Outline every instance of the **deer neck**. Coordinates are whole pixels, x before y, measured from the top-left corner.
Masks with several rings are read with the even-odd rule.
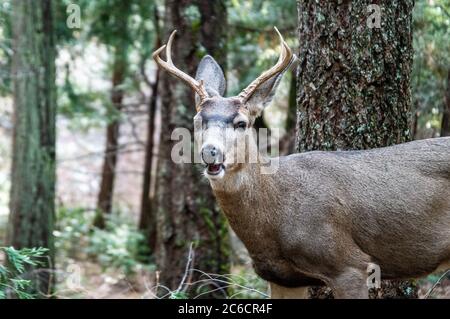
[[[226,216],[231,226],[238,236],[244,243],[249,251],[257,251],[261,241],[268,234],[274,233],[269,228],[274,225],[273,220],[277,216],[273,216],[273,210],[269,209],[279,202],[275,182],[274,184],[273,175],[262,173],[264,164],[258,162],[251,164],[245,163],[237,170],[226,174],[223,179],[219,180],[211,181],[212,188],[219,205]]]
[[[219,194],[223,194],[227,196],[243,196],[245,195],[253,197],[258,196],[257,190],[266,182],[271,182],[270,174],[271,164],[275,162],[259,150],[254,133],[252,132],[253,135],[249,138],[248,143],[245,148],[244,163],[238,162],[227,168],[227,171],[224,177],[220,179],[211,179],[210,182],[212,188],[216,195]]]

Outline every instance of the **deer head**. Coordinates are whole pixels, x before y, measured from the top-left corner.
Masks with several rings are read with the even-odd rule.
[[[208,55],[203,58],[199,64],[195,79],[180,70],[173,64],[171,56],[171,49],[176,30],[171,33],[168,43],[157,50],[153,54],[153,58],[158,65],[190,86],[196,94],[195,100],[197,113],[194,118],[195,136],[196,143],[199,144],[200,156],[205,166],[205,176],[212,180],[222,179],[228,173],[238,171],[245,159],[249,159],[249,153],[252,148],[248,144],[254,140],[246,138],[254,133],[252,129],[256,117],[260,116],[263,110],[271,101],[282,76],[296,58],[276,27],[275,29],[281,42],[281,53],[277,63],[271,68],[265,71],[245,88],[239,95],[231,97],[224,97],[226,82],[222,69],[212,57]],[[166,48],[166,61],[162,60],[159,55]],[[246,152],[241,149],[245,148]]]

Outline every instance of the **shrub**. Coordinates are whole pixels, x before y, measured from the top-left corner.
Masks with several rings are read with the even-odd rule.
[[[79,255],[85,251],[82,249],[88,245],[94,213],[93,211],[88,211],[81,208],[69,208],[61,207],[57,212],[57,216],[54,234],[55,238],[55,247],[59,257],[64,258],[64,257],[73,258],[81,257]]]
[[[26,248],[19,250],[17,250],[12,247],[0,247],[0,252],[4,253],[6,257],[6,266],[0,265],[0,299],[5,299],[9,296],[16,296],[20,299],[31,299],[35,296],[27,292],[32,283],[30,280],[26,280],[20,277],[26,270],[26,266],[37,266],[41,263],[37,260],[41,257],[49,250],[45,248]]]
[[[87,251],[90,255],[96,256],[96,258],[103,267],[115,267],[122,270],[126,275],[130,275],[140,268],[144,267],[144,263],[148,263],[148,249],[147,249],[144,235],[136,229],[136,227],[120,220],[112,218],[107,221],[105,230],[95,228],[90,236]]]
[[[146,267],[145,264],[149,264],[149,255],[148,250],[144,236],[131,221],[119,215],[113,215],[107,216],[106,225],[105,229],[99,229],[92,226],[95,215],[95,211],[88,211],[81,208],[63,208],[58,209],[56,228],[54,233],[55,237],[55,244],[60,262],[68,258],[81,259],[88,257],[98,262],[103,268],[112,267],[122,270],[125,275],[130,275],[139,269]]]

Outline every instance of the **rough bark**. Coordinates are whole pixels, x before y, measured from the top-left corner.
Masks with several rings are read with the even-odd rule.
[[[13,60],[14,98],[14,117],[13,154],[11,178],[10,213],[7,243],[18,249],[22,248],[45,247],[49,249],[49,254],[42,261],[42,265],[31,268],[25,277],[33,281],[33,292],[44,298],[51,294],[53,285],[54,247],[52,232],[54,227],[55,171],[55,131],[56,109],[55,66],[55,52],[52,0],[42,0],[38,2],[32,0],[12,1],[14,51]]]
[[[314,1],[298,0],[298,7],[300,51],[299,50],[298,87],[297,151],[302,152],[316,150],[347,150],[375,148],[405,142],[410,139],[409,120],[411,103],[410,80],[413,53],[411,24],[413,1],[376,1],[381,9],[381,28],[370,28],[367,22],[373,12],[367,9],[374,2],[368,0],[348,1]],[[410,285],[388,283],[382,292],[385,296],[408,297],[417,297],[416,290]],[[328,294],[315,290],[313,296],[323,298]]]
[[[450,136],[450,70],[448,71],[447,84],[447,88],[444,101],[444,107],[441,126],[441,131],[440,136]]]
[[[224,274],[228,272],[228,248],[227,227],[223,216],[216,205],[209,185],[200,172],[200,167],[192,164],[175,164],[171,159],[171,150],[175,142],[171,140],[171,134],[174,128],[183,127],[193,131],[193,118],[195,111],[194,94],[190,88],[166,72],[162,72],[160,89],[162,129],[158,163],[157,190],[157,245],[156,258],[160,274],[160,282],[173,289],[177,288],[184,274],[190,243],[194,241],[195,257],[192,267],[205,272]],[[200,45],[211,55],[221,64],[225,61],[224,43],[226,42],[225,13],[223,1],[200,1],[186,0],[180,1],[166,0],[165,21],[165,34],[163,39],[167,39],[173,29],[179,30],[172,49],[175,66],[188,73],[194,75],[198,64]],[[195,21],[192,12],[198,10],[201,15],[202,23]],[[192,282],[199,278],[199,272],[191,272],[189,277]],[[223,42],[220,46],[213,41]],[[194,26],[200,24],[200,30]]]

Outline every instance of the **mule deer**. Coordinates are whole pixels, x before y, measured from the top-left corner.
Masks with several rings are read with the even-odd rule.
[[[195,123],[201,123],[201,155],[206,166],[205,175],[209,180],[214,193],[231,226],[249,251],[256,273],[271,284],[272,298],[303,297],[307,286],[327,284],[338,298],[368,298],[368,289],[366,283],[368,265],[372,263],[379,265],[383,279],[403,279],[423,276],[450,262],[450,138],[440,138],[417,141],[379,149],[359,151],[312,152],[268,159],[260,155],[255,163],[236,163],[233,147],[249,132],[256,118],[271,100],[281,77],[296,58],[278,31],[280,39],[282,51],[278,62],[255,80],[236,97],[223,98],[225,87],[225,78],[220,67],[211,56],[205,56],[200,63],[195,79],[176,68],[171,59],[171,47],[175,31],[171,35],[167,45],[154,52],[153,57],[159,66],[187,83],[196,92],[196,110]],[[263,161],[277,162],[278,168],[276,174],[261,174]],[[166,48],[166,62],[158,55]],[[245,142],[255,146],[255,139]]]

